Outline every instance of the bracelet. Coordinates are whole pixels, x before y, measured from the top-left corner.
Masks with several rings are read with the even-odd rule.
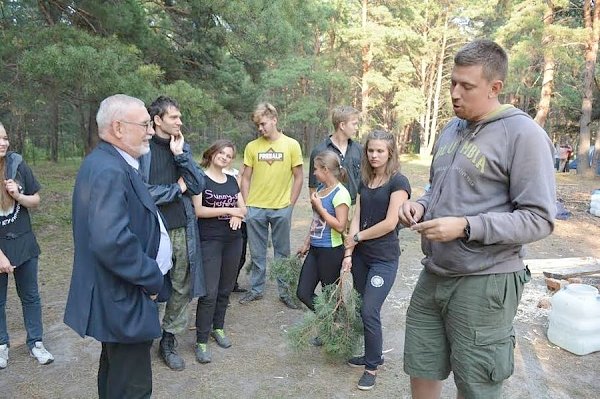
[[[345,258],[352,257],[351,253],[350,255],[346,255],[342,257]]]

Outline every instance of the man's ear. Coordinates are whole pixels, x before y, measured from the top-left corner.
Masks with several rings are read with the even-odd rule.
[[[490,89],[489,98],[497,98],[502,90],[503,88],[503,81],[499,80],[495,80],[492,84]]]
[[[111,128],[109,133],[118,139],[121,139],[124,135],[122,131],[123,127],[123,123],[117,120],[113,120],[111,123]]]
[[[153,123],[154,121],[155,126],[160,126],[162,122],[162,120],[159,115],[155,115],[153,118]]]

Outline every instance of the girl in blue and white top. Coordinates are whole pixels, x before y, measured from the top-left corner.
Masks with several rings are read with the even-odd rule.
[[[344,244],[342,234],[346,227],[351,200],[349,192],[339,180],[345,181],[347,176],[346,172],[341,166],[339,156],[331,151],[325,151],[314,157],[314,174],[320,184],[311,196],[311,202],[313,209],[313,218],[308,235],[305,240],[303,247],[297,252],[302,255],[307,254],[300,275],[297,292],[298,298],[310,309],[314,311],[315,288],[320,281],[323,286],[334,283],[338,279],[344,254]]]

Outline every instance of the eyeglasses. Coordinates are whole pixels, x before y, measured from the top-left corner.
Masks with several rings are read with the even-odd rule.
[[[120,121],[122,120],[118,121],[121,123],[134,124],[140,126],[145,127],[145,130],[148,131],[153,127],[153,122],[151,121],[144,122],[142,123],[127,121]]]

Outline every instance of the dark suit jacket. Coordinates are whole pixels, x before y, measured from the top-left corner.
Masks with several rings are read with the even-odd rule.
[[[155,260],[160,240],[160,231],[157,209],[139,174],[127,163],[112,145],[102,141],[84,160],[78,173],[74,189],[72,214],[74,245],[74,262],[71,283],[64,316],[64,322],[82,336],[91,336],[102,342],[132,343],[146,341],[159,337],[161,333],[157,305],[148,295],[159,292],[163,284],[163,276]]]

